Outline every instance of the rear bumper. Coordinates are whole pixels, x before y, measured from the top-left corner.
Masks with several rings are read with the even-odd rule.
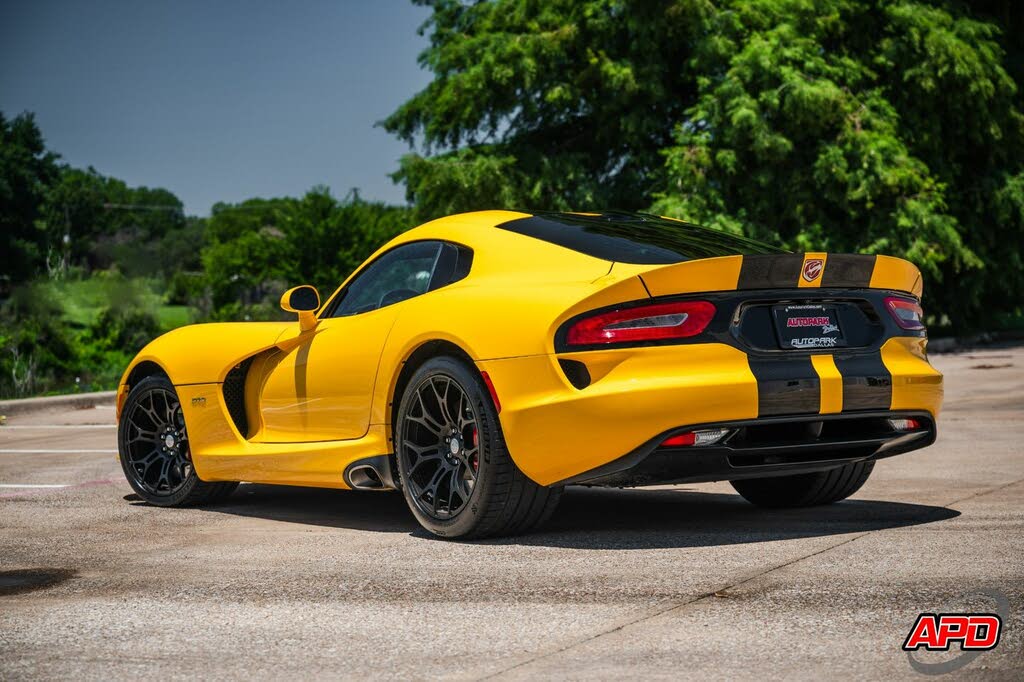
[[[751,355],[731,345],[715,343],[616,349],[481,361],[478,367],[489,374],[502,405],[500,417],[507,445],[519,469],[542,486],[578,481],[601,467],[635,454],[663,434],[687,427],[780,418],[798,421],[815,416],[913,413],[926,417],[933,431],[942,400],[942,375],[924,357],[925,338],[895,337],[873,351],[821,354]],[[712,473],[729,453],[700,454],[710,461],[697,471],[677,480],[711,480],[728,477]],[[559,363],[560,359],[584,363],[590,382],[583,388],[574,387]],[[880,453],[856,456],[861,460]]]
[[[780,476],[821,471],[856,462],[879,459],[923,448],[933,443],[936,437],[935,423],[930,414],[923,412],[892,411],[791,418],[781,417],[702,425],[690,428],[727,428],[729,434],[719,443],[711,446],[659,447],[673,432],[661,434],[625,456],[602,466],[558,483],[630,487],[669,483],[699,482]],[[889,418],[916,418],[922,425],[913,431],[900,432],[889,426]]]

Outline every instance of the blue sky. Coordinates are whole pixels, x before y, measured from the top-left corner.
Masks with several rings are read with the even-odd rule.
[[[415,60],[428,41],[415,32],[430,12],[405,0],[278,2],[114,1],[26,0],[0,3],[0,109],[9,117],[26,110],[34,112],[49,146],[73,166],[90,166],[133,185],[162,186],[180,196],[190,214],[206,215],[215,201],[237,201],[254,196],[298,195],[317,184],[327,184],[339,198],[356,186],[364,198],[404,203],[404,189],[387,178],[408,146],[374,125],[430,80]]]

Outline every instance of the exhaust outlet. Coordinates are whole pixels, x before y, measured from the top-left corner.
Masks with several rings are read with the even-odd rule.
[[[384,455],[361,459],[352,463],[346,469],[344,476],[345,481],[352,489],[363,490],[391,490],[396,489],[391,471],[391,465],[389,456]]]
[[[349,473],[349,480],[353,488],[360,489],[382,489],[383,485],[379,475],[370,465],[363,465],[353,468]]]

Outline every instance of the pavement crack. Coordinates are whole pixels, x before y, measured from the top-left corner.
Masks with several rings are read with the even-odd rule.
[[[1024,482],[1024,477],[1007,483],[983,490],[980,490],[952,501],[945,504],[944,507],[950,507],[972,499],[1000,491],[1018,484]]]
[[[526,666],[537,661],[547,659],[590,642],[623,630],[628,627],[665,615],[702,601],[723,596],[730,590],[741,586],[763,576],[850,543],[875,531],[865,531],[824,548],[765,569],[731,584],[702,593],[680,602],[676,602],[660,608],[652,609],[609,628],[585,637],[579,638],[560,647],[535,656],[482,677],[478,679],[492,679]]]
[[[772,573],[854,542],[868,535],[879,532],[894,529],[888,528],[880,528],[862,532],[818,550],[765,569],[731,584],[662,607],[647,610],[604,630],[574,640],[563,645],[479,678],[484,680],[496,678],[529,665],[538,661],[548,659],[580,646],[618,632],[630,627],[682,609],[702,601],[730,596],[728,592]],[[1024,479],[1018,479],[1011,482],[973,493],[944,504],[947,508],[965,501],[993,493],[1021,483]]]

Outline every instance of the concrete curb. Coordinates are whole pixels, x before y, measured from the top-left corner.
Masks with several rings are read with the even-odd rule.
[[[0,401],[0,415],[8,416],[39,411],[62,409],[80,409],[87,408],[102,404],[113,404],[116,397],[116,391],[105,391],[101,392],[84,393]]]

